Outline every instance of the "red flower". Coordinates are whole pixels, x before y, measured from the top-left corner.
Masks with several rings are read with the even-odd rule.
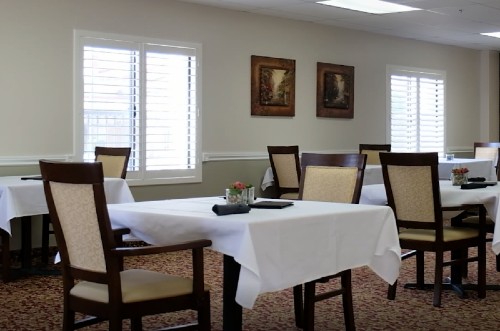
[[[468,168],[464,168],[466,167],[462,168],[453,168],[452,170],[452,174],[465,174],[469,172]]]

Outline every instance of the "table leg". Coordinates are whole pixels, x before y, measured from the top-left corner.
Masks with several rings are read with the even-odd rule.
[[[22,269],[30,269],[31,267],[32,240],[31,236],[32,232],[31,220],[31,216],[24,216],[21,220],[21,261]]]
[[[10,261],[10,235],[2,229],[0,229],[0,233],[2,248],[1,247],[2,253],[2,269],[1,273],[2,277],[2,281],[5,283],[9,281],[10,281],[10,266],[11,268]]]
[[[223,263],[224,263],[223,280],[223,331],[242,331],[242,308],[235,300],[236,293],[241,265],[235,261],[233,257],[224,254]]]

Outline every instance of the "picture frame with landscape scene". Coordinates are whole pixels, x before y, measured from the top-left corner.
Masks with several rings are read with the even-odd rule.
[[[251,115],[260,116],[286,116],[293,117],[295,114],[295,60],[251,55]]]
[[[317,62],[317,85],[316,108],[316,117],[345,118],[354,118],[354,66],[349,66],[323,63]]]

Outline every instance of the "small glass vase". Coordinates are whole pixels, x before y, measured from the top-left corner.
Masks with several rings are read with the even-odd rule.
[[[227,190],[226,188],[226,204],[239,204],[243,203],[243,194],[245,190],[235,189],[228,188]]]
[[[467,184],[468,182],[468,175],[466,174],[453,174],[452,172],[451,177],[452,185],[455,186],[459,186],[463,184]]]
[[[246,204],[253,203],[254,201],[254,194],[255,190],[254,186],[246,189],[241,190],[239,189],[232,189],[230,188],[226,189],[226,204]]]

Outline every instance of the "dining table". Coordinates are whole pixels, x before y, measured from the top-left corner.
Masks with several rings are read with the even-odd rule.
[[[113,227],[125,227],[131,229],[131,235],[150,244],[165,245],[204,238],[212,241],[211,249],[223,254],[223,331],[242,331],[242,307],[251,309],[260,294],[284,289],[345,270],[367,266],[390,285],[398,278],[401,260],[399,243],[393,211],[388,207],[309,201],[295,201],[288,207],[280,209],[261,209],[253,208],[247,213],[218,216],[211,210],[215,205],[220,206],[226,203],[222,197],[202,197],[196,198],[178,199],[117,204],[108,206],[109,215]]]
[[[497,179],[495,167],[492,160],[488,159],[458,158],[449,159],[447,158],[439,158],[438,173],[439,171],[439,178],[445,180],[450,179],[451,171],[454,167],[465,167],[469,169],[468,177],[483,177],[488,181]],[[383,184],[382,168],[381,165],[368,165],[367,163],[364,173],[363,185]],[[261,184],[261,189],[264,190],[274,185],[274,178],[272,168],[268,167],[265,172]]]
[[[11,222],[17,219],[21,219],[21,273],[28,272],[31,268],[31,254],[32,244],[31,239],[32,228],[31,223],[33,216],[44,215],[48,215],[48,209],[43,186],[43,182],[40,175],[30,175],[26,176],[6,176],[0,177],[0,229],[12,237],[12,231]],[[125,180],[120,178],[105,178],[104,182],[104,186],[107,202],[111,204],[129,202],[133,202],[134,198]],[[2,265],[3,271],[9,269],[10,265],[6,266]]]

